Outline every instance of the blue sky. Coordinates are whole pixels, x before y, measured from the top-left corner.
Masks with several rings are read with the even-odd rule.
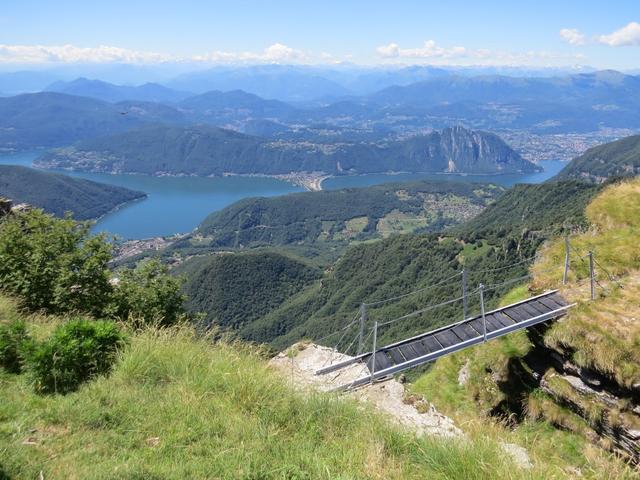
[[[517,65],[550,66],[586,65],[599,68],[640,69],[640,4],[638,0],[620,1],[500,1],[393,1],[328,0],[218,1],[113,0],[105,2],[19,0],[5,3],[0,10],[0,63],[39,64],[89,62],[161,63],[166,62],[233,63],[320,63],[478,65]]]

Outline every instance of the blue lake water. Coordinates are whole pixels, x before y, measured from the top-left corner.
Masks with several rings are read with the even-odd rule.
[[[243,198],[258,196],[274,196],[304,190],[287,182],[271,178],[261,177],[157,177],[124,174],[118,175],[96,173],[64,172],[69,175],[120,186],[144,192],[149,196],[145,199],[130,203],[102,217],[92,229],[96,232],[109,232],[125,239],[135,239],[169,235],[191,231],[209,214]],[[39,152],[0,156],[0,164],[31,166]]]
[[[153,177],[144,175],[85,173],[64,171],[69,175],[146,192],[147,198],[124,206],[100,219],[92,229],[96,232],[109,232],[125,239],[136,239],[190,232],[209,214],[243,198],[258,196],[273,196],[302,191],[302,188],[277,179],[262,177],[241,177],[237,176],[209,178],[193,177]],[[508,186],[518,183],[540,183],[558,173],[567,163],[558,161],[546,161],[541,163],[545,170],[541,173],[522,175],[453,175],[415,174],[380,174],[330,178],[323,182],[323,188],[330,189],[367,186],[376,184],[417,180],[487,182]],[[31,166],[39,151],[0,156],[0,164]]]
[[[541,183],[554,176],[568,163],[557,160],[547,160],[539,163],[544,168],[544,172],[526,174],[482,175],[440,174],[417,173],[375,174],[327,178],[322,184],[323,189],[328,190],[355,187],[362,187],[391,182],[404,182],[420,180],[470,182],[483,182],[499,184],[506,187],[510,187],[517,183],[527,183],[534,184]]]

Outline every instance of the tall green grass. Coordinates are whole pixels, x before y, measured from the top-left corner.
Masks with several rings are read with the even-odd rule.
[[[64,396],[37,396],[22,376],[2,374],[0,384],[3,400],[0,404],[0,464],[10,478],[36,478],[42,470],[44,478],[81,479],[145,478],[350,479],[370,478],[381,479],[469,479],[528,478],[533,475],[518,470],[504,456],[495,442],[468,442],[434,438],[418,439],[411,433],[398,430],[370,408],[334,395],[322,394],[304,396],[291,390],[267,365],[259,350],[246,345],[195,338],[192,329],[181,328],[168,330],[148,330],[133,337],[130,345],[122,354],[112,374],[87,384],[77,392]]]

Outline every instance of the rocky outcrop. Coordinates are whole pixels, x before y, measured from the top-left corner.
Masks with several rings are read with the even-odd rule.
[[[33,207],[26,203],[14,204],[12,200],[4,197],[0,197],[0,218],[7,215],[14,213],[22,212],[31,210]]]
[[[581,367],[571,361],[571,352],[561,352],[549,347],[544,341],[545,325],[529,330],[528,335],[534,347],[521,361],[526,368],[514,369],[512,377],[508,383],[512,384],[517,381],[526,384],[531,389],[537,388],[546,394],[556,405],[573,413],[582,419],[586,427],[581,429],[573,427],[573,422],[565,422],[557,418],[547,418],[560,427],[574,430],[603,447],[626,457],[634,464],[640,464],[640,384],[629,387],[622,386],[611,376],[598,371]],[[540,416],[545,417],[544,410]]]
[[[9,199],[2,197],[0,197],[0,217],[2,217],[10,213],[12,208],[13,202]]]
[[[633,463],[640,464],[640,418],[637,404],[630,403],[628,397],[618,397],[602,388],[595,388],[586,383],[591,376],[580,377],[560,372],[552,368],[547,371],[540,381],[540,389],[552,397],[557,403],[582,417],[598,436],[597,442],[610,450],[627,455]]]

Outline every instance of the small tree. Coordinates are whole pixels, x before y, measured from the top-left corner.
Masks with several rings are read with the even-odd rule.
[[[113,291],[111,306],[109,312],[111,316],[138,324],[149,324],[153,323],[164,326],[175,324],[185,312],[183,307],[185,296],[180,292],[184,279],[168,274],[168,267],[157,260],[151,260],[141,263],[136,269],[121,269],[116,273],[117,281]]]
[[[90,222],[75,222],[70,216],[58,220],[39,209],[3,217],[0,221],[0,288],[21,298],[28,309],[59,313],[81,311],[100,316],[109,301],[111,289],[109,281],[110,274],[107,265],[111,258],[112,246],[103,235],[90,235]]]

